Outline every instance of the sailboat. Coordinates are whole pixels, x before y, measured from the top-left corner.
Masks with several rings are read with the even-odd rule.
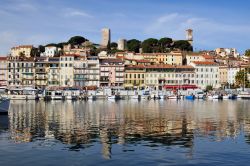
[[[237,97],[243,99],[250,99],[250,92],[246,91],[245,90],[245,70],[244,72],[244,78],[243,87],[243,91],[239,93]]]

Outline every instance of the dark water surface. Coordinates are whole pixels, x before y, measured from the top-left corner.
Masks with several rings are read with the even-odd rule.
[[[0,166],[22,165],[26,166],[55,165],[128,165],[250,165],[250,101],[182,101],[178,102],[174,101],[122,101],[116,102],[99,100],[101,101],[88,102],[80,101],[75,102],[67,101],[63,102],[59,101],[46,102],[24,101],[12,101],[8,117],[1,115],[0,120]]]

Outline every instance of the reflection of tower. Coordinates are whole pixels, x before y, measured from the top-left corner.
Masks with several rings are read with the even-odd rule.
[[[111,159],[111,152],[112,144],[110,143],[111,141],[110,133],[106,130],[109,130],[105,128],[105,129],[100,130],[100,137],[102,145],[103,145],[102,154],[105,159]]]
[[[101,46],[106,47],[110,44],[111,36],[110,31],[111,30],[107,28],[103,28],[101,31],[102,33],[102,37]]]
[[[186,32],[186,39],[192,46],[193,44],[193,30],[191,29],[187,29]]]

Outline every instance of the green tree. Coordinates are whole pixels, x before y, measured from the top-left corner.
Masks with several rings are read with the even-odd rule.
[[[87,41],[89,40],[81,36],[73,36],[75,37],[71,37],[68,42],[69,44],[76,45],[80,45],[86,41]]]
[[[247,49],[245,52],[245,56],[246,56],[250,57],[250,49]]]
[[[235,82],[237,86],[245,87],[249,87],[250,86],[249,81],[247,76],[247,72],[245,70],[241,70],[237,72],[235,78]]]
[[[128,40],[127,43],[127,47],[128,51],[132,51],[136,53],[139,53],[141,45],[141,41],[140,41],[136,39],[130,39],[132,40]]]
[[[158,52],[159,48],[158,45],[159,47],[158,42],[158,40],[154,38],[150,38],[145,40],[142,42],[142,49],[144,53],[149,53]]]
[[[209,85],[206,86],[206,91],[210,91],[213,90],[213,86]]]
[[[45,47],[43,45],[39,45],[38,48],[39,52],[41,53],[45,52]]]
[[[163,37],[165,38],[161,38],[158,42],[160,48],[160,52],[167,52],[171,47],[173,43],[173,40],[170,38]]]
[[[179,40],[174,42],[174,46],[173,47],[182,51],[193,51],[193,48],[189,42],[185,40]]]
[[[30,51],[30,56],[33,57],[39,57],[40,55],[39,49],[37,48],[32,48],[31,53]]]
[[[59,45],[55,43],[50,43],[48,44],[44,47],[52,46],[57,47]]]
[[[63,46],[69,43],[66,42],[61,42],[57,44],[57,47],[61,48],[62,50],[63,48]]]
[[[92,42],[88,41],[85,41],[82,45],[84,46],[82,47],[89,48],[93,48],[94,47]]]
[[[114,50],[112,49],[117,49],[118,45],[116,42],[112,42],[110,45],[111,49]]]

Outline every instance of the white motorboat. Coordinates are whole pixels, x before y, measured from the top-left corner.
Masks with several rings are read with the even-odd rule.
[[[148,98],[149,97],[145,95],[141,95],[140,98],[140,100],[147,100]]]
[[[172,95],[167,97],[169,98],[167,99],[174,100],[178,100],[179,99],[177,95]]]
[[[223,100],[228,100],[230,97],[230,95],[223,95]]]
[[[51,99],[54,100],[62,100],[63,98],[63,96],[62,91],[52,91]]]
[[[208,100],[215,100],[222,99],[221,96],[220,96],[216,94],[212,95],[209,95],[207,96]]]
[[[37,98],[36,91],[38,90],[31,88],[25,88],[21,89],[10,89],[8,93],[8,98],[12,100],[35,100]]]
[[[116,98],[116,96],[114,95],[110,95],[112,96],[108,96],[107,99],[110,100],[115,100]]]
[[[244,92],[241,92],[238,96],[238,98],[245,99],[250,99],[250,93],[248,92],[242,91]]]
[[[72,100],[72,96],[70,95],[68,95],[64,97],[66,98],[64,99],[68,100]]]
[[[159,95],[159,100],[164,100],[165,98],[165,96],[163,95]]]
[[[212,98],[215,99],[219,99],[219,95],[213,95]]]
[[[62,100],[64,98],[62,92],[63,91],[57,90],[49,90],[47,91],[46,91],[45,95],[44,100]]]
[[[208,95],[207,98],[209,100],[213,100],[213,95]]]
[[[88,95],[88,100],[96,100],[97,97],[94,95],[90,95],[89,97]]]
[[[131,99],[136,100],[140,99],[139,98],[139,96],[138,95],[135,95],[131,96]]]
[[[205,97],[205,96],[204,92],[197,92],[197,95],[196,93],[195,98],[200,99],[204,99]]]

